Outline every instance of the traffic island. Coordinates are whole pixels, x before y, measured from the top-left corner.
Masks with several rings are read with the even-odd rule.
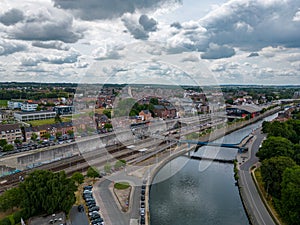
[[[116,182],[118,183],[114,183],[113,190],[113,192],[122,211],[124,212],[128,212],[129,208],[130,197],[132,188],[130,184],[127,182]]]

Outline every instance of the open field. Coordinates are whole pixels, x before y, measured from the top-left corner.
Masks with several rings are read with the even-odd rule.
[[[35,120],[26,122],[30,124],[33,126],[38,126],[48,124],[55,124],[55,121],[53,117],[52,119],[40,120]],[[63,123],[64,122],[70,122],[71,120],[71,118],[69,118],[61,117]]]
[[[0,100],[0,107],[7,107],[7,104],[8,100]]]

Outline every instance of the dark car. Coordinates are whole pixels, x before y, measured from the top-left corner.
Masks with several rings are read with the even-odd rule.
[[[89,185],[88,186],[84,186],[84,188],[82,189],[87,190],[92,190],[93,186]]]
[[[93,214],[89,217],[93,220],[100,218],[101,218],[101,217],[99,213],[91,213]]]
[[[141,204],[141,208],[145,208],[145,202],[142,201]]]
[[[89,207],[89,212],[98,211],[100,210],[99,206],[91,206],[93,207]]]
[[[142,190],[145,190],[146,189],[146,185],[143,184],[141,187]]]
[[[96,203],[94,202],[88,202],[85,204],[89,207],[97,206],[96,205]]]
[[[103,222],[103,218],[99,217],[101,218],[94,219],[92,220],[92,224],[93,222],[97,224],[98,223],[99,223]]]
[[[143,216],[141,216],[140,220],[140,224],[143,225],[145,224],[145,217]]]
[[[84,212],[84,208],[83,205],[78,205],[77,209],[78,207],[78,212]]]
[[[145,195],[141,195],[141,201],[145,201]]]
[[[145,189],[142,189],[141,192],[142,195],[146,194],[145,193]]]

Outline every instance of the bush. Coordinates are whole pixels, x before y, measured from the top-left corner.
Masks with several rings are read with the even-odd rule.
[[[126,165],[126,161],[124,160],[119,160],[115,163],[114,167],[116,170],[120,169],[120,168],[125,166]]]
[[[94,178],[99,177],[99,172],[93,167],[89,167],[87,173],[87,177],[89,177]]]
[[[121,190],[126,189],[130,187],[130,184],[127,182],[119,182],[114,184],[114,188]]]
[[[12,214],[14,220],[16,224],[20,223],[22,215],[22,212],[20,211],[15,212],[13,215]]]
[[[5,217],[7,218],[5,218],[0,221],[0,225],[11,225],[11,223],[9,219],[10,218]]]

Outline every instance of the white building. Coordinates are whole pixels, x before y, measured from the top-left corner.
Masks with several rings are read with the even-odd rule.
[[[8,101],[7,104],[8,104],[8,108],[13,110],[16,109],[20,109],[22,105],[22,102]]]
[[[28,103],[29,102],[25,102],[21,104],[21,110],[24,111],[28,112],[32,111],[36,111],[38,106],[38,104]]]
[[[32,112],[15,112],[14,115],[15,119],[19,121],[24,121],[39,120],[43,120],[48,119],[55,118],[56,114],[56,112],[50,111],[34,111]]]

